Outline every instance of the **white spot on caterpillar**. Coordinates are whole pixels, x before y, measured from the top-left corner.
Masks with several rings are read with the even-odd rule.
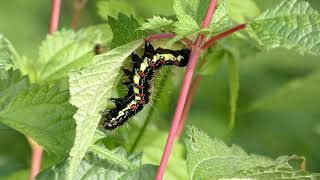
[[[141,100],[141,97],[136,95],[135,98],[135,100]]]
[[[148,67],[147,66],[145,63],[141,63],[140,68],[141,71],[146,71],[144,70]]]

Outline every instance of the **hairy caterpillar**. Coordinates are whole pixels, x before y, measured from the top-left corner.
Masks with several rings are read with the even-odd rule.
[[[190,51],[189,49],[184,49],[176,51],[165,49],[160,48],[154,49],[150,42],[146,41],[145,44],[145,51],[141,59],[136,53],[132,53],[133,71],[123,68],[124,72],[128,77],[129,81],[127,82],[123,82],[128,88],[128,94],[123,98],[111,98],[110,100],[115,103],[116,107],[110,110],[104,110],[100,112],[101,116],[100,122],[103,127],[108,130],[114,129],[128,121],[131,117],[135,115],[143,109],[144,105],[150,101],[150,97],[154,83],[153,79],[155,79],[156,71],[163,66],[168,65],[174,65],[180,67],[184,67],[188,64]]]

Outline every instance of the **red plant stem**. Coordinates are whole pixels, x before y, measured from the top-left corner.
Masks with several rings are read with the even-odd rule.
[[[150,36],[144,39],[147,41],[154,40],[165,38],[173,38],[177,35],[175,34],[155,34]],[[192,41],[186,38],[182,39],[181,41],[185,42],[188,46],[192,46],[193,42],[192,44]]]
[[[51,15],[49,29],[49,34],[51,34],[55,31],[57,30],[59,22],[60,10],[60,8],[61,0],[52,0]]]
[[[41,165],[42,153],[43,151],[41,147],[34,141],[30,138],[27,138],[29,143],[31,147],[32,152],[31,167],[29,176],[29,180],[33,180],[36,177],[40,170]]]
[[[188,94],[186,102],[184,107],[183,112],[178,129],[178,131],[176,137],[180,137],[184,128],[185,124],[190,108],[191,108],[192,100],[199,86],[201,79],[202,81],[202,77],[199,73],[194,79],[192,82],[189,93]],[[201,68],[206,62],[206,60],[203,60],[200,65],[199,68]]]
[[[204,40],[204,35],[199,35],[194,45],[191,50],[191,54],[189,59],[189,63],[185,74],[184,79],[176,109],[172,122],[170,130],[165,147],[159,167],[155,179],[157,180],[161,180],[163,177],[165,170],[171,151],[181,118],[188,93],[192,79],[193,74],[198,60],[200,55],[200,48],[203,38]],[[211,0],[206,15],[202,24],[202,28],[207,28],[210,23],[216,6],[217,0]]]
[[[233,33],[243,29],[246,28],[246,24],[241,24],[239,25],[219,34],[218,35],[211,38],[205,43],[204,44],[201,48],[203,50],[204,50],[211,46],[210,45],[219,40]]]
[[[199,85],[202,78],[202,76],[201,75],[197,75],[193,82],[192,82],[189,94],[188,94],[187,98],[183,111],[180,123],[178,129],[176,137],[180,137],[183,131],[188,114],[191,107],[192,101],[193,98]]]
[[[71,24],[72,29],[75,30],[77,29],[78,22],[81,12],[83,8],[87,2],[87,0],[74,0],[74,5],[73,5],[74,7],[72,19]]]
[[[31,167],[30,171],[29,180],[33,180],[36,177],[40,170],[43,151],[43,150],[37,143],[30,138],[28,138],[29,142],[29,143],[31,146],[32,154]],[[47,33],[51,34],[55,31],[56,31],[58,27],[60,11],[60,7],[61,1],[59,0],[52,0],[51,16],[50,21],[49,28],[49,32]]]
[[[149,41],[152,40],[160,39],[165,38],[172,38],[176,36],[175,34],[155,34],[153,35],[152,35],[146,38],[145,40]]]

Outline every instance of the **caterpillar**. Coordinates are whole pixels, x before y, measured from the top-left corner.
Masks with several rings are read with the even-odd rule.
[[[153,90],[154,84],[154,79],[158,70],[162,67],[166,65],[174,65],[180,67],[184,67],[188,64],[190,51],[189,49],[185,49],[174,51],[174,50],[158,48],[155,50],[151,43],[148,41],[145,42],[145,47],[143,56],[140,58],[136,53],[132,53],[131,57],[133,64],[133,68],[134,69],[130,70],[123,68],[124,73],[128,76],[129,81],[122,83],[128,87],[128,93],[125,97],[121,98],[112,98],[109,100],[115,104],[115,108],[111,109],[107,109],[100,112],[101,116],[100,123],[106,130],[111,130],[116,128],[122,125],[128,121],[132,117],[142,110],[145,105],[150,101],[150,96]]]

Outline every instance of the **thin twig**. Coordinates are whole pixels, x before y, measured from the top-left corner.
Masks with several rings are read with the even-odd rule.
[[[51,15],[49,29],[49,34],[51,34],[58,29],[59,20],[60,12],[60,8],[61,0],[52,0]]]
[[[41,165],[42,153],[43,151],[41,147],[34,141],[30,138],[27,138],[29,143],[31,147],[32,153],[32,158],[31,162],[32,162],[29,176],[29,180],[33,180],[36,177],[40,170]]]
[[[201,79],[202,81],[202,76],[199,74],[197,74],[197,75],[194,79],[191,84],[190,90],[188,94],[186,102],[184,107],[183,112],[178,129],[178,131],[176,137],[180,137],[183,131],[188,114],[190,110],[193,98],[199,86]],[[205,63],[207,61],[203,60],[200,65],[199,67],[201,68]]]
[[[36,177],[40,170],[43,151],[43,150],[35,141],[30,138],[28,138],[28,140],[30,144],[32,152],[32,156],[31,167],[30,171],[29,180],[33,180]],[[57,30],[58,28],[60,12],[60,8],[61,0],[52,0],[51,15],[50,20],[49,29],[48,33],[51,34]]]
[[[147,41],[156,40],[166,38],[173,38],[177,35],[175,34],[166,33],[162,34],[155,34],[150,36],[144,39]],[[181,41],[185,43],[190,47],[191,47],[193,43],[190,39],[186,38],[183,38]]]
[[[188,65],[184,78],[183,84],[180,91],[180,94],[175,113],[172,122],[170,130],[165,147],[160,164],[157,173],[155,180],[161,180],[163,177],[165,170],[171,151],[181,118],[186,101],[192,78],[196,65],[200,55],[200,47],[204,38],[203,34],[199,35],[193,47],[192,47]],[[202,24],[202,28],[204,28],[208,27],[210,23],[216,7],[217,1],[218,0],[211,0],[205,17]]]
[[[72,29],[75,30],[77,29],[78,22],[81,12],[83,8],[87,2],[87,0],[74,0],[73,7],[73,14],[71,24]]]
[[[243,29],[246,28],[246,24],[241,24],[239,25],[219,34],[218,35],[211,38],[205,43],[204,44],[201,48],[203,50],[207,49],[209,47],[214,43],[219,40],[227,36],[228,36],[233,33]]]

